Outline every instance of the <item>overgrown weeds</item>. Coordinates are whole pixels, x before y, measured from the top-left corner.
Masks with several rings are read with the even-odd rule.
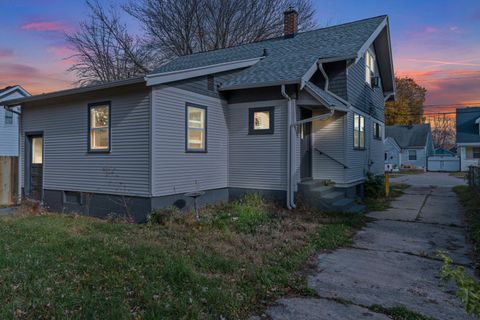
[[[311,255],[322,250],[331,250],[350,243],[352,234],[365,223],[364,216],[341,215],[326,215],[306,208],[288,211],[262,199],[259,195],[249,195],[239,201],[206,208],[201,213],[202,221],[197,223],[193,214],[184,214],[170,208],[170,212],[162,211],[146,225],[111,223],[82,216],[53,214],[45,215],[27,215],[0,220],[0,318],[36,319],[41,318],[90,318],[113,319],[149,318],[176,319],[243,319],[254,313],[261,312],[262,302],[288,293],[304,294],[309,292],[301,272]]]

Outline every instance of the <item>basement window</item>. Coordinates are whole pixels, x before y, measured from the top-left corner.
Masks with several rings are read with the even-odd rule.
[[[274,134],[274,107],[265,107],[261,108],[249,108],[249,135]]]
[[[78,204],[78,205],[82,204],[82,199],[81,194],[80,192],[68,191],[64,191],[63,194],[63,201],[64,203],[73,204]]]
[[[110,152],[110,125],[111,121],[110,114],[110,104],[111,103],[107,102],[100,103],[90,104],[88,108],[89,112],[89,152]]]
[[[365,149],[365,117],[362,116],[358,114],[354,113],[354,149],[358,149],[360,150]]]

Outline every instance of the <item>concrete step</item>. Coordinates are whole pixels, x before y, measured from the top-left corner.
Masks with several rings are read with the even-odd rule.
[[[311,189],[310,188],[310,192],[315,193],[317,193],[323,196],[324,195],[329,193],[335,191],[335,190],[334,186],[317,186]]]
[[[344,192],[338,191],[331,191],[333,192],[329,192],[326,194],[321,195],[321,199],[322,198],[328,201],[333,202],[334,202],[343,198],[345,198],[345,196]]]
[[[353,205],[354,205],[354,200],[349,198],[341,198],[333,203],[332,206],[340,209],[344,209]]]

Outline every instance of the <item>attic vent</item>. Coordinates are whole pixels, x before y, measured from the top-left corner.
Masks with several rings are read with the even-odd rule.
[[[207,89],[210,91],[214,91],[215,89],[215,80],[214,75],[208,75],[207,78]]]

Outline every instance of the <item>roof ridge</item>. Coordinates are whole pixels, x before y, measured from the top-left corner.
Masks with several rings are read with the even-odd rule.
[[[214,49],[203,51],[196,52],[179,56],[176,58],[187,57],[195,55],[223,50],[241,47],[242,46],[246,46],[252,44],[256,44],[269,41],[281,39],[285,39],[284,35],[261,40],[245,43],[223,48]],[[352,24],[380,18],[381,17],[386,18],[389,16],[386,14],[380,15],[368,18],[361,19],[330,26],[326,26],[326,27],[309,30],[297,33],[296,36],[319,31],[323,30],[336,28],[341,27]],[[295,39],[295,37],[291,38],[285,38],[288,39]],[[175,57],[171,62],[176,59]],[[169,62],[165,63],[168,64]]]

